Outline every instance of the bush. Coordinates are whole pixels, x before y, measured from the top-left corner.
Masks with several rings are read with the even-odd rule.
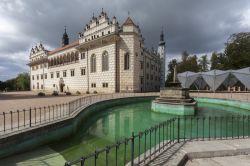
[[[44,92],[40,92],[36,95],[41,96],[45,96],[45,93]]]
[[[82,94],[78,91],[75,93],[78,95]]]
[[[90,94],[90,92],[88,91],[86,91],[86,94]]]
[[[71,92],[66,92],[66,95],[71,95]]]
[[[92,92],[95,94],[97,94],[97,91]]]
[[[58,96],[59,95],[57,91],[53,91],[52,95],[54,96]]]

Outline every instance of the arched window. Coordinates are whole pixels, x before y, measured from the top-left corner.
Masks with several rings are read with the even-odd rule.
[[[64,60],[64,64],[65,63],[69,62],[67,60],[67,56],[65,55],[63,55]]]
[[[130,57],[129,53],[126,53],[124,57],[124,70],[129,70],[130,66]]]
[[[75,59],[74,53],[71,53],[71,60],[72,62],[76,60]]]
[[[104,51],[102,55],[102,71],[108,71],[109,69],[109,59],[108,52],[106,51]]]
[[[64,62],[63,56],[60,56],[60,64],[63,64]]]
[[[51,61],[52,60],[48,59],[48,67],[52,66],[51,65]]]
[[[90,63],[91,67],[90,65],[90,71],[92,72],[96,72],[96,55],[94,54],[92,54],[90,59]]]
[[[79,59],[79,53],[77,52],[75,52],[75,60],[78,61]]]
[[[61,58],[57,57],[57,65],[61,64],[60,63],[60,59]]]
[[[69,54],[67,54],[67,61],[70,62],[71,62],[71,59]]]

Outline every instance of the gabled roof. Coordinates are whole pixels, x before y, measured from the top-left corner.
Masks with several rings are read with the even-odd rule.
[[[124,25],[131,25],[136,26],[130,17],[129,16],[123,24]]]
[[[53,50],[48,52],[49,55],[62,51],[73,47],[79,45],[79,40],[77,40],[63,47],[57,48]]]

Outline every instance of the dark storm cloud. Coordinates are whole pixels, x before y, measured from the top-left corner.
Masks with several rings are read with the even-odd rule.
[[[64,27],[66,24],[71,41],[77,39],[78,34],[89,21],[93,12],[96,15],[100,13],[103,7],[110,17],[116,16],[121,25],[128,15],[128,11],[136,24],[139,24],[146,40],[146,47],[156,47],[159,39],[159,35],[162,25],[166,34],[167,52],[168,57],[179,55],[184,49],[193,54],[200,54],[223,50],[226,41],[230,34],[243,31],[249,31],[250,23],[243,24],[247,21],[250,21],[250,16],[243,18],[244,14],[250,14],[250,2],[246,0],[233,1],[223,0],[211,0],[207,1],[203,0],[99,0],[95,1],[91,0],[23,0],[15,0],[11,1],[7,0],[0,1],[0,21],[5,23],[3,28],[0,27],[0,60],[6,63],[0,63],[0,80],[4,78],[1,75],[12,75],[10,73],[16,73],[27,70],[27,67],[20,67],[28,62],[28,53],[31,47],[41,41],[51,48],[59,47]],[[11,55],[12,59],[8,58],[4,58]]]

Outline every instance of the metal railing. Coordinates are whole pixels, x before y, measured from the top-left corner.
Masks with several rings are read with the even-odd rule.
[[[157,93],[117,93],[113,94],[101,94],[89,96],[79,97],[81,98],[66,103],[60,104],[48,105],[50,106],[36,107],[32,108],[13,111],[5,112],[0,113],[0,135],[4,135],[15,132],[20,130],[29,129],[42,125],[50,124],[67,118],[71,118],[85,108],[92,104],[102,101],[113,99],[124,98],[128,97],[151,96],[157,96]]]
[[[125,138],[101,149],[97,149],[92,153],[84,155],[76,160],[65,163],[65,166],[78,165],[84,166],[85,165],[107,165],[105,166],[112,165],[131,165],[131,166],[149,162],[152,158],[159,154],[163,151],[166,151],[168,147],[174,143],[177,143],[185,141],[198,140],[225,139],[245,138],[250,136],[250,116],[242,116],[200,117],[178,117],[169,119],[150,128],[140,132],[136,134],[132,133],[130,137]]]

